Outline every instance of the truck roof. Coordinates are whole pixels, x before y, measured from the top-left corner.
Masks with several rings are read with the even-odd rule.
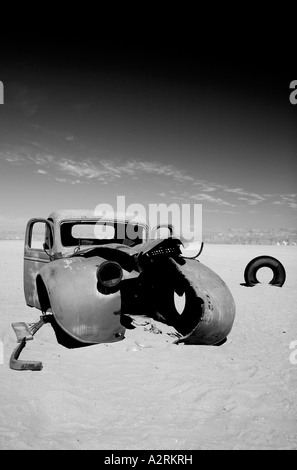
[[[140,216],[136,216],[132,213],[118,212],[105,212],[99,213],[94,210],[86,209],[87,210],[79,209],[63,209],[57,210],[51,213],[48,218],[53,220],[54,223],[58,223],[62,221],[69,220],[76,220],[80,221],[89,220],[109,220],[123,222],[129,222],[136,223],[148,226],[148,222],[145,218]]]

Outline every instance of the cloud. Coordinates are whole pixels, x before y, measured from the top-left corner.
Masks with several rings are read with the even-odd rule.
[[[238,197],[238,200],[242,201],[246,201],[248,205],[256,205],[260,203],[262,201],[258,199],[252,199],[245,197]]]
[[[2,152],[0,152],[0,158],[13,165],[22,164],[25,160],[20,154],[12,152],[6,151]]]
[[[57,178],[59,177],[55,178],[56,181],[62,183],[66,183],[67,181],[67,179],[65,178]]]
[[[205,201],[213,203],[220,205],[225,205],[235,207],[235,205],[229,202],[222,199],[223,198],[211,196],[207,194],[202,193],[200,194],[195,194],[188,197],[191,199],[193,199],[199,201]]]
[[[293,209],[297,209],[297,194],[293,193],[289,194],[282,194],[278,195],[278,200],[273,201],[272,204],[275,205],[285,205],[290,208]]]
[[[217,190],[218,188],[214,186],[207,186],[203,188],[204,192],[212,192]]]
[[[72,176],[77,176],[82,178],[93,179],[93,178],[100,179],[106,172],[105,170],[94,166],[95,165],[88,161],[77,162],[73,162],[75,161],[68,159],[64,159],[60,161],[54,161],[53,164],[58,170]]]
[[[86,158],[78,160],[53,148],[48,148],[32,141],[31,145],[17,146],[0,150],[0,159],[11,165],[31,165],[38,166],[36,173],[47,174],[59,183],[80,184],[92,184],[96,183],[107,184],[114,182],[120,179],[146,181],[148,176],[154,177],[154,181],[162,185],[169,183],[175,189],[167,191],[160,187],[159,197],[166,198],[173,200],[182,200],[202,202],[222,207],[249,207],[264,204],[285,205],[293,210],[297,208],[297,194],[293,193],[285,194],[260,194],[236,187],[235,188],[213,182],[198,179],[173,165],[150,161],[128,160],[124,161],[118,158]]]
[[[246,200],[250,205],[254,205],[260,202],[262,202],[266,200],[266,196],[262,195],[256,193],[244,191],[242,188],[230,188],[226,187],[223,191],[236,194],[241,197],[237,198],[241,200]]]
[[[218,213],[222,214],[220,213],[234,214],[238,214],[238,212],[237,211],[221,209],[221,208],[219,209],[203,209],[203,212],[212,213]]]

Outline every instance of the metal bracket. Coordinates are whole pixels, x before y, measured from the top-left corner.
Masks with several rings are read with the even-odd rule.
[[[40,320],[29,327],[25,322],[12,323],[12,326],[17,336],[17,340],[20,344],[16,347],[11,355],[10,360],[10,368],[14,370],[33,370],[31,371],[40,370],[43,368],[42,362],[39,361],[21,360],[18,359],[28,340],[33,340],[33,336],[46,322],[46,317],[40,317]]]

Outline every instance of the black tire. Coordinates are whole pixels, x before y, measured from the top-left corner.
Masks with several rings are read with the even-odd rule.
[[[275,258],[268,256],[263,255],[255,258],[250,261],[247,265],[244,272],[244,278],[247,286],[253,286],[259,282],[257,279],[256,275],[259,269],[263,267],[271,268],[273,272],[273,278],[269,284],[280,287],[284,284],[286,277],[286,272],[284,266]]]

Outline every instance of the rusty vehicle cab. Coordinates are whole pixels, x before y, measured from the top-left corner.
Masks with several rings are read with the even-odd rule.
[[[173,326],[176,330],[179,340],[191,344],[217,344],[224,340],[231,330],[235,313],[234,300],[227,286],[219,276],[196,259],[187,259],[181,252],[182,241],[174,237],[172,226],[168,226],[168,238],[155,238],[157,227],[151,231],[145,219],[125,214],[105,214],[94,215],[94,211],[80,210],[61,210],[52,213],[47,219],[37,218],[29,220],[26,230],[24,253],[24,291],[27,305],[41,310],[42,314],[51,313],[57,327],[67,336],[83,345],[123,340],[126,329],[124,319],[126,315],[146,315]],[[184,296],[185,300],[184,307],[181,311],[176,307],[175,298]]]
[[[113,242],[118,244],[124,241],[125,230],[123,230],[123,238],[114,238],[117,233],[112,234],[112,229],[116,223],[118,229],[118,233],[121,237],[121,230],[131,224],[132,230],[136,235],[134,244],[138,244],[146,241],[149,236],[149,229],[145,220],[139,218],[135,222],[131,223],[127,216],[116,215],[116,221],[113,214],[107,214],[102,217],[94,217],[94,211],[86,210],[61,210],[52,213],[47,219],[41,218],[33,218],[28,221],[26,229],[24,252],[24,274],[23,272],[25,298],[28,306],[40,308],[39,299],[37,293],[37,286],[36,279],[41,268],[46,264],[56,259],[69,257],[82,249],[91,248]],[[102,238],[98,238],[101,234]]]

